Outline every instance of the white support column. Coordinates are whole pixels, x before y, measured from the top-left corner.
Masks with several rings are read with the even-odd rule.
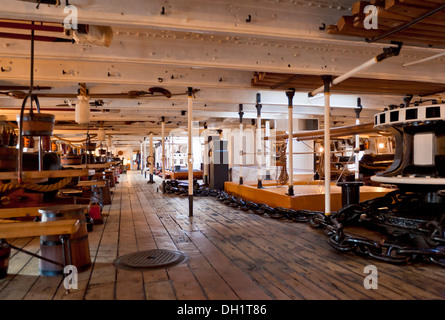
[[[289,178],[288,193],[286,193],[290,196],[294,196],[293,175],[293,99],[295,92],[294,88],[285,92],[288,98],[288,152],[289,166],[288,164],[289,170]]]
[[[165,157],[165,118],[164,116],[160,119],[162,119],[161,128],[161,132],[162,140],[161,145],[162,151],[161,149],[162,155],[161,159],[162,163],[162,191],[165,192],[165,168],[166,170]]]
[[[171,162],[170,160],[171,167],[171,171],[174,172],[175,161],[174,160],[174,136],[172,132],[171,137]]]
[[[188,147],[188,184],[189,206],[189,216],[193,216],[193,193],[194,189],[193,180],[193,154],[192,133],[193,129],[192,127],[193,113],[192,115],[193,103],[193,90],[190,86],[188,89]]]
[[[147,144],[146,137],[144,137],[144,139],[142,143],[141,158],[141,167],[145,176],[146,168],[147,150],[146,145],[147,147]]]
[[[148,183],[154,183],[153,179],[154,169],[154,159],[153,154],[154,150],[153,139],[153,134],[154,133],[150,132],[149,139],[149,152],[148,156],[150,160],[150,164],[149,171],[150,179]]]
[[[143,160],[145,155],[143,147],[144,147],[145,143],[146,142],[141,142],[140,147],[139,158],[140,156],[139,163],[139,167],[141,175],[143,174],[144,162]]]
[[[325,111],[324,116],[324,167],[325,189],[325,216],[330,216],[331,214],[331,158],[331,151],[330,144],[331,146],[330,127],[330,92],[331,76],[323,76],[324,84]]]
[[[240,141],[239,143],[240,147],[239,154],[240,160],[239,179],[239,184],[242,185],[243,183],[243,161],[244,157],[243,152],[243,140],[244,142],[243,135],[243,120],[242,120],[244,112],[242,111],[243,109],[243,105],[241,104],[239,104],[239,117],[240,125],[239,123],[240,129]]]
[[[360,178],[359,162],[360,142],[359,134],[356,134],[355,139],[355,148],[354,152],[355,160],[355,179],[357,182]],[[361,104],[361,98],[357,98],[357,108],[355,109],[356,117],[356,125],[360,125],[360,114],[363,108]]]
[[[265,151],[264,153],[265,157],[266,174],[265,179],[268,180],[270,179],[271,156],[271,147],[270,128],[270,120],[266,120],[265,123],[265,137],[267,140],[265,139],[264,143]]]
[[[261,102],[261,97],[260,93],[257,93],[256,110],[257,108],[257,128],[256,139],[257,153],[256,151],[257,157],[256,155],[257,163],[257,178],[258,182],[257,184],[257,188],[263,188],[262,183],[262,166],[264,165],[263,158],[262,132],[261,121],[261,112],[262,106],[260,102]]]
[[[203,182],[206,186],[209,182],[208,177],[208,173],[209,169],[208,167],[210,162],[209,155],[208,156],[209,151],[208,134],[207,123],[204,123],[204,127],[203,138],[204,139],[203,144]]]

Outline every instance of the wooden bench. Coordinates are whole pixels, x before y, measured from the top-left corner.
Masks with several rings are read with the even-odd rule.
[[[0,219],[13,218],[27,217],[31,217],[40,216],[39,209],[42,207],[22,207],[18,208],[8,208],[0,209]]]
[[[106,183],[106,181],[102,180],[91,180],[87,181],[79,181],[77,185],[79,187],[95,186],[98,187],[105,187]]]
[[[66,219],[62,220],[58,220],[41,222],[25,222],[10,220],[3,220],[8,223],[0,223],[0,238],[2,239],[23,238],[28,237],[43,236],[60,235],[60,239],[62,243],[62,250],[64,263],[63,265],[58,262],[49,259],[35,254],[9,244],[10,247],[14,249],[28,254],[38,258],[64,267],[71,264],[70,235],[78,231],[80,227],[80,221],[76,219]],[[31,207],[27,208],[14,208],[0,209],[0,219],[34,216],[40,215],[38,211],[40,207]]]
[[[23,222],[1,223],[0,226],[0,238],[4,239],[13,238],[33,237],[37,236],[48,235],[69,235],[74,233],[78,231],[80,223],[78,219],[67,219],[65,220],[60,220],[41,222]]]

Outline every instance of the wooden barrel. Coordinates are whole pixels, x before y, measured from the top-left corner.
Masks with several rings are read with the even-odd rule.
[[[42,151],[47,152],[49,152],[51,148],[51,136],[42,136],[39,138],[43,141],[41,142],[42,146]]]
[[[10,247],[5,239],[0,239],[0,279],[4,279],[7,275],[11,250],[11,248]]]
[[[87,164],[85,163],[92,164],[96,163],[95,158],[96,157],[92,154],[84,153],[82,156],[82,164]]]
[[[17,170],[18,154],[18,150],[15,148],[4,147],[0,147],[0,172],[12,172]]]
[[[96,143],[84,143],[84,147],[86,151],[95,151],[96,147]]]
[[[22,132],[23,136],[51,136],[53,132],[55,121],[55,116],[51,114],[35,113],[27,113],[23,115],[23,130]],[[20,123],[20,114],[17,117],[17,122]]]
[[[70,236],[71,260],[71,264],[75,266],[79,272],[87,270],[91,265],[91,261],[85,213],[87,206],[85,205],[59,205],[61,206],[56,206],[39,209],[42,222],[67,219],[78,219],[80,222],[80,227],[78,231]],[[40,236],[40,242],[41,256],[63,264],[64,263],[63,259],[62,244],[59,236]],[[40,259],[39,271],[41,275],[51,276],[63,274],[63,268],[60,266],[44,260]]]
[[[61,157],[62,166],[63,165],[65,166],[70,165],[81,165],[82,163],[82,156],[80,155],[68,154]]]

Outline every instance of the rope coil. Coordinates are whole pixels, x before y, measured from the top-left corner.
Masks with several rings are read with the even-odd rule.
[[[9,183],[0,185],[0,193],[10,191],[12,190],[21,188],[39,192],[50,192],[61,189],[63,187],[72,181],[72,177],[67,177],[60,180],[60,181],[53,184],[44,185],[40,184],[29,183],[25,184],[13,183]]]

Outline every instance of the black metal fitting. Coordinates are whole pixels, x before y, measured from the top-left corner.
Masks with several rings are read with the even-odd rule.
[[[361,104],[361,99],[359,96],[357,99],[357,108],[354,110],[356,114],[356,118],[359,119],[361,111],[362,111],[363,107]]]
[[[257,116],[260,117],[261,117],[261,111],[262,107],[261,100],[261,94],[259,93],[257,93],[256,98],[256,102]]]
[[[286,91],[286,95],[288,98],[288,106],[291,107],[293,106],[293,103],[292,103],[295,92],[295,89],[294,88],[290,88],[290,89]]]
[[[322,75],[321,77],[323,81],[324,87],[324,93],[330,93],[330,88],[332,81],[332,76],[330,75]]]
[[[244,111],[243,113],[243,104],[239,104],[239,114],[238,112],[239,116],[240,122],[241,124],[243,120]]]
[[[390,57],[397,56],[398,56],[400,52],[402,47],[402,43],[401,42],[397,42],[397,47],[390,47],[384,48],[382,53],[376,56],[376,61],[379,62],[380,62]]]

